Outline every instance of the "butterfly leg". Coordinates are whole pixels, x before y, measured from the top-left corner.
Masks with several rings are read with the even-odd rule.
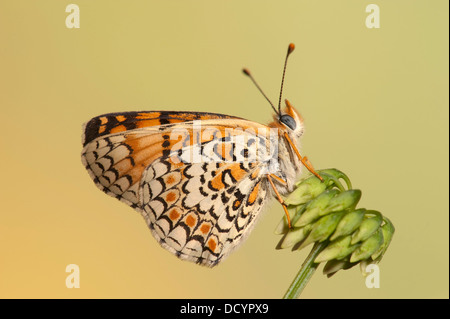
[[[267,174],[271,176],[270,177],[276,180],[280,183],[284,185],[285,187],[287,184],[287,182],[281,178],[276,175],[272,174]]]
[[[275,186],[272,179],[274,178],[275,179],[281,183],[284,184],[286,184],[286,182],[277,176],[272,174],[266,174],[267,178],[273,189],[277,197],[278,202],[279,201],[283,208],[285,212],[286,217],[288,222],[288,227],[291,228],[291,222],[288,210],[287,211],[287,207],[278,191]]]
[[[309,160],[308,157],[305,156],[301,158],[301,160],[302,164],[312,173],[322,181],[323,181],[323,178],[314,170],[313,166]]]
[[[288,143],[289,143],[301,162],[308,170],[322,181],[323,181],[323,179],[314,169],[311,163],[306,156],[304,157],[301,156],[297,148],[293,142],[291,140],[286,132],[285,131],[284,136]]]

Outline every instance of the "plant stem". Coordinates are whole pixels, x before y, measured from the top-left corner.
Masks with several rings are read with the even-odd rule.
[[[306,286],[312,276],[319,265],[318,263],[314,263],[315,259],[318,255],[327,245],[329,241],[323,241],[325,242],[316,243],[309,254],[287,291],[282,299],[297,299],[303,290]]]

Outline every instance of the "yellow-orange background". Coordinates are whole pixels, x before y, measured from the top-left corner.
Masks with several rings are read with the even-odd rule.
[[[290,41],[297,46],[288,66],[285,94],[304,116],[306,129],[302,148],[317,168],[337,167],[347,173],[356,187],[362,189],[363,195],[359,206],[379,210],[393,221],[397,231],[390,248],[381,264],[381,289],[367,289],[358,268],[341,272],[330,280],[317,271],[304,293],[304,298],[448,298],[448,244],[449,240],[448,217],[448,1],[376,1],[381,11],[381,29],[365,28],[367,1],[180,1],[74,1],[80,7],[81,29],[68,29],[65,25],[67,1],[6,1],[0,3],[0,100],[1,114],[0,298],[278,298],[282,296],[308,252],[278,251],[274,249],[279,237],[272,232],[284,212],[277,203],[264,215],[248,240],[220,266],[210,269],[180,261],[161,248],[152,237],[141,217],[130,208],[97,190],[80,161],[82,123],[101,113],[137,110],[187,110],[226,113],[264,123],[271,119],[271,108],[239,69],[249,67],[271,98],[277,98],[285,50]],[[81,289],[65,288],[65,266],[72,263],[80,265]]]

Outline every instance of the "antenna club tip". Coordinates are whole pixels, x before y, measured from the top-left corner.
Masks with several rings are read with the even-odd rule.
[[[244,68],[243,67],[242,71],[245,75],[250,76],[250,71],[248,69]]]
[[[292,53],[294,51],[295,47],[294,43],[290,43],[288,47],[288,54]]]

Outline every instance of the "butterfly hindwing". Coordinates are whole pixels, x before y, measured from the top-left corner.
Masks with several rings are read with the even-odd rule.
[[[171,158],[166,159],[161,158],[151,164],[144,175],[141,189],[143,213],[154,236],[162,246],[180,258],[196,262],[208,266],[213,266],[217,264],[236,247],[250,230],[263,205],[265,196],[267,192],[267,182],[259,173],[260,168],[249,163],[226,163],[219,165],[213,162],[208,163],[174,164]]]

